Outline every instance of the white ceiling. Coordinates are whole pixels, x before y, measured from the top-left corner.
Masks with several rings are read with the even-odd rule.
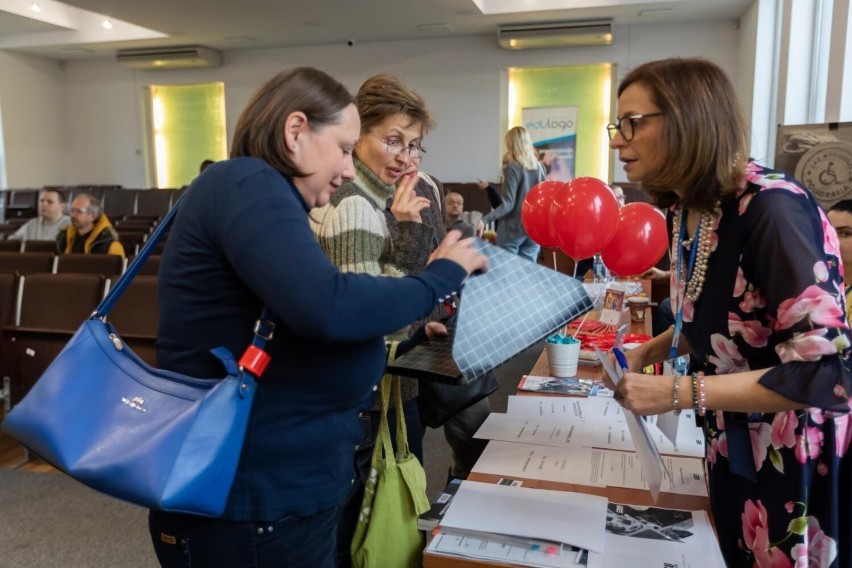
[[[739,18],[754,0],[673,0],[661,2],[645,2],[641,0],[314,0],[68,0],[63,4],[50,0],[37,0],[42,9],[40,14],[29,11],[32,0],[0,0],[0,49],[10,49],[62,60],[112,56],[117,48],[156,47],[197,44],[223,50],[310,45],[359,43],[469,35],[496,35],[498,24],[604,18],[612,18],[616,25],[654,24]],[[65,10],[65,15],[60,25],[48,18],[53,10]],[[113,30],[104,30],[100,24],[106,17],[114,22]],[[492,3],[485,16],[477,6]],[[544,7],[544,11],[532,11],[535,4]],[[558,3],[572,8],[552,9]],[[151,32],[162,37],[144,39]],[[505,10],[501,15],[491,10]]]

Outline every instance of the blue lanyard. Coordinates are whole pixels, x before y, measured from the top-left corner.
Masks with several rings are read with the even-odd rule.
[[[675,288],[678,292],[677,295],[680,296],[680,281],[682,273],[683,243],[686,231],[688,215],[684,209],[682,216],[682,220],[677,242],[677,269],[675,283]],[[683,311],[686,295],[686,283],[684,287],[683,297],[679,298],[679,305],[673,335],[672,342],[668,358],[673,359],[677,357],[678,344],[682,329]],[[688,283],[694,269],[700,237],[701,224],[699,223],[696,229],[690,248],[690,255],[686,281]]]

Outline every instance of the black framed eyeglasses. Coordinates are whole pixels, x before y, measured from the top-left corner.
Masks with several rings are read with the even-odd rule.
[[[386,140],[374,134],[373,135],[384,144],[388,153],[395,156],[400,154],[407,149],[410,157],[415,158],[420,158],[426,153],[426,149],[421,146],[420,144],[413,142],[407,145],[404,145],[396,139]]]
[[[664,112],[652,112],[621,117],[617,123],[611,123],[606,126],[610,140],[614,139],[616,132],[620,133],[625,141],[630,141],[634,138],[636,124],[639,120],[652,117],[663,116]]]

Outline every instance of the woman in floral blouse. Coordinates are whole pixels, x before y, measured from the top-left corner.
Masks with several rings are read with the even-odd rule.
[[[852,465],[850,411],[850,330],[845,314],[843,275],[836,233],[808,190],[792,179],[748,160],[747,130],[730,81],[717,65],[701,59],[672,59],[646,63],[628,74],[618,87],[618,121],[607,128],[629,180],[640,183],[660,207],[667,208],[672,245],[671,303],[678,324],[628,355],[629,371],[681,354],[691,354],[692,371],[661,377],[628,372],[615,391],[626,408],[645,416],[691,407],[704,416],[711,502],[720,544],[728,566],[839,568],[852,566]]]

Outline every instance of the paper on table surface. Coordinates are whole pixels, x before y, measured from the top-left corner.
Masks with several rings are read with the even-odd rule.
[[[675,566],[679,568],[726,568],[719,547],[705,511],[682,511],[670,509],[624,505],[610,503],[608,507],[605,548],[602,553],[589,552],[587,568],[659,568],[665,566]]]
[[[657,500],[665,470],[660,454],[649,433],[646,425],[642,418],[625,409],[625,414],[628,428],[642,467],[653,501]],[[605,370],[613,384],[618,385],[621,378],[602,351],[595,345],[595,350]]]
[[[622,408],[615,401],[610,400],[610,417],[605,421],[581,420],[574,418],[548,416],[544,418],[538,416],[528,417],[496,413],[491,413],[483,423],[475,434],[475,438],[562,447],[571,447],[582,446],[625,451],[636,451],[636,444]],[[645,426],[660,453],[688,457],[701,457],[705,455],[703,434],[699,439],[680,444],[677,451],[656,427],[639,419]]]
[[[426,552],[447,555],[469,557],[494,562],[508,563],[547,568],[575,568],[576,552],[567,546],[563,546],[559,554],[550,554],[543,550],[532,550],[528,547],[509,544],[498,538],[478,537],[457,533],[451,529],[442,529],[441,533],[435,536],[426,548]]]
[[[613,400],[575,397],[531,396],[508,396],[507,415],[514,417],[534,417],[560,419],[572,421],[582,420],[594,428],[604,427],[613,421],[624,424],[625,420],[620,405]],[[690,409],[684,409],[677,418],[672,412],[662,415],[645,417],[645,422],[648,427],[660,453],[703,457],[705,453],[705,437],[702,429],[695,424],[694,412]],[[668,437],[662,439],[659,434],[666,435],[661,424],[667,419],[677,421],[677,444],[673,444]]]
[[[494,474],[514,478],[521,478],[591,486],[604,486],[643,490],[648,488],[636,453],[580,447],[565,448],[498,441],[490,441],[473,468],[473,472]],[[702,459],[665,456],[664,461],[667,469],[672,475],[663,481],[661,492],[706,497],[707,491]]]
[[[442,527],[453,528],[563,543],[596,551],[602,551],[606,518],[607,498],[578,493],[552,490],[537,489],[468,481],[464,481],[450,505],[441,523]]]

